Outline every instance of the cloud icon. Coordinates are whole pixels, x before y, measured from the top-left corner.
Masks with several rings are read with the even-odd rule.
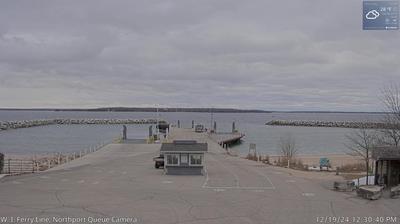
[[[380,15],[380,13],[376,10],[373,10],[369,11],[366,15],[366,19],[373,20],[377,19]]]

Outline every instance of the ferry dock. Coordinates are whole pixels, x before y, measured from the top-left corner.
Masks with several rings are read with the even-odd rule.
[[[332,181],[339,177],[332,175],[327,179],[324,173],[307,173],[263,164],[237,157],[232,157],[207,133],[197,133],[190,129],[171,128],[168,141],[187,139],[208,143],[208,151],[205,155],[205,174],[201,176],[183,176],[165,175],[163,170],[154,168],[153,158],[159,155],[160,144],[112,143],[90,154],[43,172],[0,178],[0,209],[2,217],[14,217],[23,215],[25,217],[54,218],[73,217],[91,219],[121,218],[119,223],[126,223],[127,219],[136,221],[128,223],[189,223],[193,224],[200,223],[210,224],[223,223],[316,223],[317,217],[382,217],[397,217],[400,200],[369,201],[344,193],[331,191]]]

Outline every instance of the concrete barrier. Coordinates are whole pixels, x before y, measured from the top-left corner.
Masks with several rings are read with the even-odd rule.
[[[334,184],[334,190],[339,191],[353,191],[355,188],[354,182],[352,181],[335,181]]]
[[[367,185],[363,186],[360,186],[357,190],[357,195],[366,199],[372,200],[376,200],[380,198],[382,195],[383,187],[379,186],[371,185]]]
[[[390,191],[390,196],[393,198],[397,196],[400,196],[400,185],[398,185],[396,186],[391,188]]]

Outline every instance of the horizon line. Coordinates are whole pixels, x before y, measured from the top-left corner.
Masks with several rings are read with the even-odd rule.
[[[49,107],[27,108],[9,108],[0,108],[0,111],[56,111],[78,111],[85,112],[83,111],[92,112],[150,112],[147,110],[163,110],[161,112],[196,112],[207,113],[211,112],[218,113],[240,112],[245,113],[249,113],[253,112],[258,113],[380,113],[378,114],[386,112],[372,111],[359,111],[321,110],[276,110],[254,109],[246,109],[226,108],[222,107],[218,108],[214,107],[107,107],[85,108],[53,108]],[[187,111],[189,110],[199,110],[197,111]],[[136,111],[128,111],[130,110],[138,110]]]

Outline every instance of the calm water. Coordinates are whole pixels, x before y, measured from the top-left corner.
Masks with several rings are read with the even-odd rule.
[[[289,127],[267,126],[263,124],[274,119],[311,120],[338,121],[378,121],[382,118],[380,114],[328,113],[267,113],[263,114],[255,113],[213,113],[213,120],[217,121],[217,131],[230,131],[234,120],[238,129],[246,134],[243,143],[235,147],[243,154],[247,153],[250,143],[256,143],[258,151],[268,154],[277,154],[279,137],[290,133],[295,137],[300,154],[333,153],[342,153],[346,151],[344,144],[346,141],[345,134],[352,132],[353,129],[304,127]],[[11,130],[0,132],[0,152],[11,153],[71,152],[82,150],[92,145],[109,141],[119,135],[122,129],[122,125],[71,125],[59,126],[55,125],[23,129]],[[25,120],[49,118],[129,118],[136,119],[157,117],[156,113],[140,112],[65,112],[21,111],[0,111],[0,120]],[[211,113],[188,113],[178,112],[176,113],[160,113],[160,118],[176,124],[179,119],[182,126],[190,129],[192,119],[210,128],[211,120]],[[148,125],[128,125],[128,138],[145,138],[148,133]]]

